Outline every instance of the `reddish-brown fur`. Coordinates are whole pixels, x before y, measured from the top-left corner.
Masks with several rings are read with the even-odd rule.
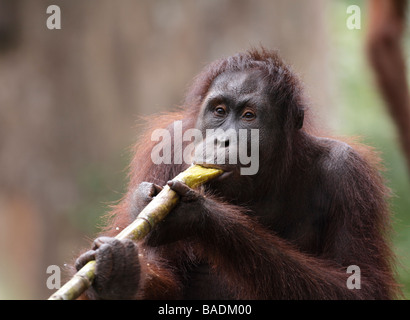
[[[410,96],[406,71],[406,61],[402,43],[406,28],[406,10],[408,6],[408,0],[393,0],[389,1],[377,0],[373,0],[369,2],[369,21],[368,32],[366,41],[368,57],[371,64],[375,72],[376,80],[382,96],[397,128],[402,148],[407,161],[408,167],[410,171]]]

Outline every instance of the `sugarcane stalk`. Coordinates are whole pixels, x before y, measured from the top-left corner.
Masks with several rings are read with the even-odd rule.
[[[119,233],[115,238],[120,240],[129,239],[136,241],[141,240],[161,221],[165,218],[168,213],[175,207],[179,200],[179,195],[166,184],[157,196],[144,208],[133,222]],[[71,279],[49,298],[49,300],[73,300],[77,298],[92,285],[95,275],[96,263],[94,260],[89,262],[74,275]],[[196,188],[201,185],[220,175],[223,171],[219,169],[207,168],[197,165],[193,165],[175,177],[174,180],[178,180],[186,184],[191,188]]]

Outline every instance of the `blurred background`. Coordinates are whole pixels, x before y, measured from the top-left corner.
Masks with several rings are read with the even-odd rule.
[[[410,298],[410,185],[406,162],[400,148],[395,128],[377,88],[364,49],[368,13],[366,1],[206,0],[117,0],[0,0],[0,299],[46,299],[55,291],[46,288],[47,267],[72,262],[80,250],[88,246],[103,223],[102,217],[109,209],[109,205],[120,199],[127,185],[126,168],[131,156],[129,149],[138,138],[140,117],[174,108],[180,104],[193,77],[210,61],[255,47],[276,48],[305,82],[312,110],[320,126],[337,135],[355,135],[379,150],[387,169],[384,174],[394,194],[391,203],[394,214],[394,248],[399,258],[398,277],[403,285],[406,299]],[[46,26],[48,5],[58,5],[61,9],[62,30],[49,30]],[[361,8],[361,30],[348,30],[346,8],[353,3]],[[410,39],[408,29],[405,36],[406,61],[410,64]]]

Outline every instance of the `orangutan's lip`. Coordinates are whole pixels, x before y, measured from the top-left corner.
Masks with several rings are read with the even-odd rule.
[[[226,179],[230,176],[232,175],[233,171],[224,171],[220,176],[215,179],[217,181],[221,181]]]

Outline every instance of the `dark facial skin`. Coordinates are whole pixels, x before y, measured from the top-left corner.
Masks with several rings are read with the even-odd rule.
[[[275,108],[269,100],[268,87],[263,79],[263,73],[259,70],[223,73],[216,78],[210,88],[203,102],[196,126],[208,140],[212,139],[216,149],[215,155],[222,150],[225,155],[225,164],[217,164],[216,160],[207,166],[223,168],[226,172],[223,176],[212,183],[212,189],[223,190],[222,195],[231,199],[239,197],[245,200],[244,195],[240,195],[236,188],[230,195],[229,187],[232,183],[249,184],[259,175],[242,176],[239,169],[243,166],[238,158],[234,163],[229,161],[229,148],[238,148],[238,143],[232,144],[234,139],[230,139],[229,135],[219,134],[210,138],[206,135],[208,129],[222,130],[226,133],[233,130],[236,134],[236,142],[240,141],[238,133],[241,128],[247,130],[247,154],[251,156],[251,143],[259,143],[259,151],[272,150],[276,142],[275,137],[278,133],[278,129]],[[251,142],[251,129],[257,129],[259,133],[259,139]],[[259,161],[259,155],[253,155],[252,161]]]
[[[261,71],[257,70],[251,71],[224,73],[216,78],[203,102],[196,126],[202,133],[205,137],[206,129],[220,129],[224,130],[233,129],[237,131],[240,129],[258,129],[260,134],[260,144],[264,145],[268,136],[274,134],[270,129],[274,129],[273,124],[277,122],[274,117],[275,113],[271,105],[264,81],[261,81]],[[269,142],[272,145],[272,135]]]

